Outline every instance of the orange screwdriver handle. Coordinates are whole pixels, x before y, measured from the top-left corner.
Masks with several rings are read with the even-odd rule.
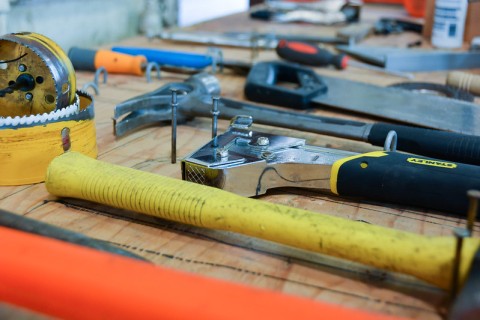
[[[95,56],[94,62],[96,69],[103,67],[110,73],[130,74],[142,76],[144,73],[144,68],[147,63],[146,57],[142,56],[133,56],[125,54],[115,52],[108,50],[98,50]]]
[[[68,56],[73,65],[75,70],[80,71],[94,71],[101,67],[104,67],[108,73],[130,74],[142,76],[144,74],[144,70],[147,63],[146,57],[139,55],[134,56],[126,54],[115,52],[108,50],[95,50],[73,47],[69,51]]]

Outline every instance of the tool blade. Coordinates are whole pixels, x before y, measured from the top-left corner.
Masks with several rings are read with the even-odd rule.
[[[368,84],[353,81],[321,76],[328,88],[327,92],[320,94],[313,98],[310,102],[326,106],[347,110],[419,126],[460,133],[480,136],[480,108],[475,104],[432,95],[416,93],[394,88],[379,87]]]

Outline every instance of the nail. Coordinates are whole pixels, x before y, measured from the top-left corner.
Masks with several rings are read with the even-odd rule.
[[[177,89],[173,88],[171,89],[172,97],[171,103],[172,111],[172,120],[171,127],[172,131],[171,138],[171,162],[172,164],[176,163],[176,145],[177,117],[177,108],[178,104],[177,99]]]
[[[214,148],[218,146],[217,134],[218,122],[218,116],[220,112],[218,110],[218,106],[219,98],[219,96],[212,97],[212,112],[211,110],[212,118],[212,132],[213,146]]]

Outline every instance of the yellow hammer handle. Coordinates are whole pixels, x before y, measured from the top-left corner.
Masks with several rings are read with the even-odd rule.
[[[455,249],[455,239],[451,237],[429,237],[349,220],[258,200],[246,198],[221,190],[95,160],[75,152],[68,152],[52,160],[47,173],[46,182],[47,190],[55,196],[78,198],[179,222],[202,227],[231,231],[333,256],[342,258],[383,269],[411,275],[445,289],[449,288]],[[462,283],[466,276],[474,254],[479,246],[479,239],[471,238],[465,240],[462,253],[461,278]]]

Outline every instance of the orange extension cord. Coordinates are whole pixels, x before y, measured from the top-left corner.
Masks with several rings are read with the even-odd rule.
[[[386,316],[359,311],[265,290],[198,276],[161,267],[30,234],[6,228],[0,226],[0,237],[2,244],[0,251],[0,300],[15,305],[56,317],[68,319],[248,319],[369,319],[395,319]]]

